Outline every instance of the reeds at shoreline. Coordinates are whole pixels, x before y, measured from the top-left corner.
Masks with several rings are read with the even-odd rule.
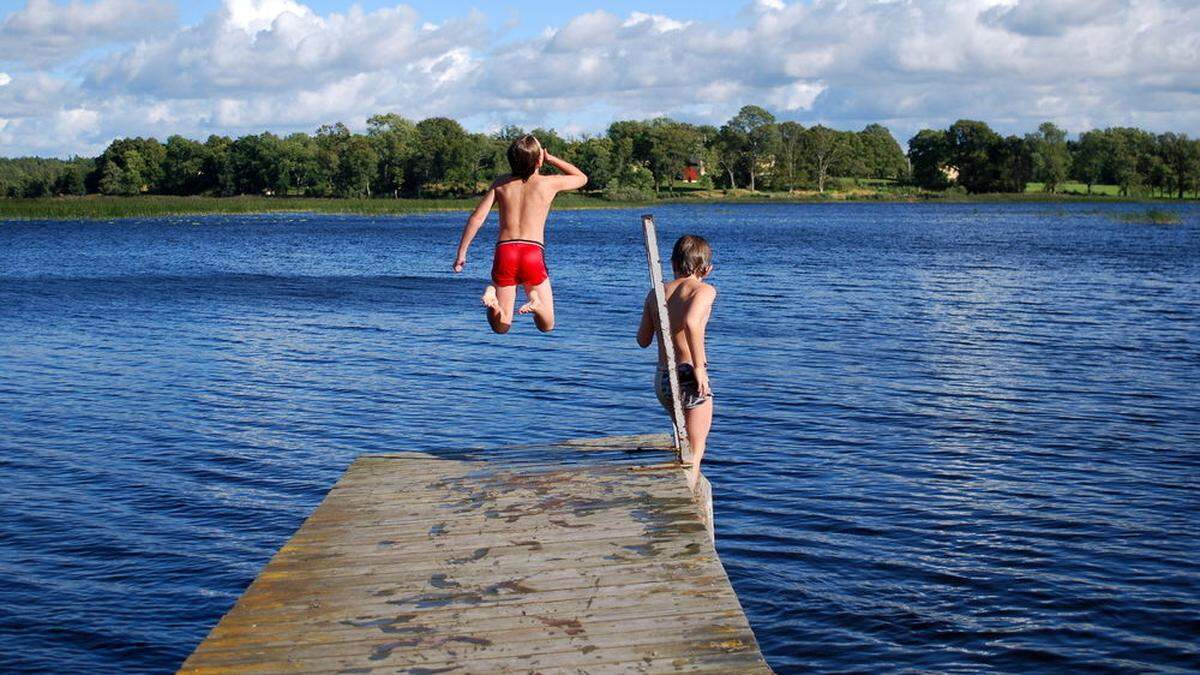
[[[297,212],[361,215],[392,215],[444,211],[468,211],[475,207],[478,198],[377,198],[355,199],[250,196],[223,197],[146,195],[122,197],[93,195],[84,197],[55,197],[28,199],[0,199],[0,220],[97,220],[215,214],[261,214]],[[554,208],[559,210],[651,207],[664,204],[726,204],[872,202],[941,202],[948,203],[1102,201],[1149,201],[1143,199],[1039,193],[995,194],[973,195],[939,192],[899,192],[866,190],[818,193],[757,192],[712,190],[666,193],[659,199],[639,201],[613,201],[597,196],[564,193],[555,200]]]

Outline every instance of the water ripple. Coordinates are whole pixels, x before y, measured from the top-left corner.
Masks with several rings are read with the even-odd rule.
[[[1167,228],[1133,225],[1110,217],[1127,205],[860,205],[664,207],[657,214],[663,242],[695,230],[714,241],[719,298],[709,335],[717,414],[706,470],[715,485],[719,551],[770,662],[779,672],[1200,671],[1200,499],[1200,208],[1179,205],[1183,223]],[[632,343],[645,280],[635,212],[556,213],[549,246],[560,328],[544,337],[523,324],[503,338],[486,333],[476,299],[487,269],[482,248],[464,276],[446,271],[462,214],[386,218],[297,215],[130,220],[112,223],[0,223],[0,471],[0,665],[10,671],[162,672],[177,667],[357,454],[407,449],[449,454],[508,443],[664,430],[666,422],[649,387],[653,356]]]

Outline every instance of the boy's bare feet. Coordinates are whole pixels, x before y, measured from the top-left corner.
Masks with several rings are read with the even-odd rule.
[[[481,297],[481,304],[493,311],[499,312],[500,308],[495,286],[489,284]]]
[[[696,490],[700,475],[699,466],[691,465],[686,470],[686,475],[689,487],[692,491]]]
[[[535,312],[541,305],[541,300],[539,294],[536,290],[531,290],[528,295],[528,301],[521,306],[518,310],[518,314],[527,314]]]

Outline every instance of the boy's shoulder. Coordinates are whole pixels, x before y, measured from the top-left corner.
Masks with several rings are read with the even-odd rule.
[[[699,303],[712,302],[718,293],[716,287],[701,280],[693,284],[683,279],[675,279],[664,283],[664,290],[668,296],[677,296],[679,300],[688,305]],[[647,296],[647,302],[651,301],[654,295],[652,289]]]

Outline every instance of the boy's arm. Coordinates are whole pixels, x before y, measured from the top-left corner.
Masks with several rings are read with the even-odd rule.
[[[710,316],[712,305],[716,297],[716,291],[715,287],[705,284],[698,290],[685,318],[685,336],[694,362],[693,365],[698,384],[700,395],[712,395],[707,371],[707,360],[705,350],[705,336],[706,326]]]
[[[652,290],[643,303],[643,310],[640,323],[637,334],[637,342],[640,347],[644,348],[649,347],[653,340],[654,326],[652,313],[654,310],[651,303],[651,299],[653,292]]]
[[[563,175],[550,175],[545,177],[556,191],[562,191],[578,189],[584,187],[588,181],[588,177],[579,169],[569,162],[544,152],[544,163],[549,165],[561,171]]]
[[[466,262],[466,257],[468,249],[479,230],[484,223],[495,199],[495,182],[489,188],[467,220],[460,241],[453,266],[454,272],[461,272]]]

